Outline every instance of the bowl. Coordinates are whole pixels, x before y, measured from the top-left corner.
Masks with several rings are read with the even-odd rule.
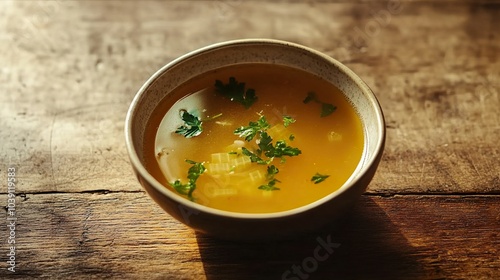
[[[343,216],[356,202],[365,191],[376,171],[383,152],[385,140],[385,125],[382,110],[373,92],[354,72],[333,58],[307,47],[289,42],[267,39],[246,39],[219,43],[196,50],[180,57],[167,64],[150,77],[139,90],[132,102],[126,117],[125,130],[126,144],[131,164],[139,182],[152,199],[171,216],[194,230],[224,239],[239,240],[265,240],[292,237],[316,231]],[[163,99],[171,97],[172,90],[194,77],[225,66],[247,63],[259,63],[281,65],[300,69],[313,74],[333,84],[340,89],[353,106],[361,120],[364,136],[364,149],[358,167],[347,181],[341,188],[314,202],[304,206],[282,212],[253,214],[224,211],[201,205],[179,196],[156,180],[145,167],[145,156],[143,151],[147,124],[154,110]]]

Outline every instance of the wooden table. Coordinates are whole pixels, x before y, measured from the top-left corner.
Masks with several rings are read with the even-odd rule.
[[[500,3],[477,3],[473,1],[374,1],[362,3],[339,1],[286,1],[279,3],[246,1],[0,1],[0,109],[1,205],[6,205],[0,232],[0,278],[27,278],[204,279],[500,279],[500,116]],[[124,143],[123,126],[128,105],[143,82],[158,68],[182,54],[215,42],[248,37],[265,37],[292,41],[315,48],[340,60],[362,77],[378,96],[386,115],[388,132],[385,153],[377,174],[351,215],[341,225],[296,240],[258,244],[241,244],[217,240],[194,232],[165,213],[145,194],[132,173]],[[324,259],[319,260],[314,253],[321,240],[335,244]],[[15,254],[15,272],[8,271],[10,257]],[[8,189],[8,179],[17,181]]]

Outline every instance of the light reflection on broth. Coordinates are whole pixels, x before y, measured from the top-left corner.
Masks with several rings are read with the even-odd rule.
[[[188,159],[197,162],[203,162],[207,170],[198,178],[193,196],[197,203],[223,210],[247,213],[268,213],[293,209],[313,202],[340,188],[351,175],[359,163],[363,150],[363,134],[361,122],[352,106],[337,88],[314,75],[289,67],[258,64],[246,64],[223,68],[195,78],[176,89],[173,96],[184,97],[175,103],[173,98],[164,101],[154,112],[147,129],[145,150],[147,168],[156,179],[175,192],[168,184],[178,180],[186,184],[188,170],[192,165],[184,161]],[[276,159],[272,162],[280,171],[275,176],[279,190],[267,191],[258,188],[266,182],[267,166],[247,161],[244,155],[230,153],[243,144],[251,151],[255,147],[233,133],[234,129],[259,120],[259,114],[264,116],[272,127],[269,132],[274,140],[283,139],[289,145],[300,149],[302,154],[287,158],[285,164]],[[255,90],[257,101],[248,108],[223,97],[215,91],[214,80],[228,81],[231,76]],[[203,131],[199,136],[188,138],[174,132],[183,122],[180,117],[180,110],[198,113],[203,120],[221,113],[219,118],[203,122]],[[309,92],[315,92],[319,101],[336,105],[336,111],[325,117],[320,117],[322,105],[318,102],[303,103]],[[329,175],[322,183],[314,184],[310,179],[317,173]],[[284,115],[293,117],[296,122],[284,128],[282,119]],[[295,135],[293,141],[288,138],[291,134]]]

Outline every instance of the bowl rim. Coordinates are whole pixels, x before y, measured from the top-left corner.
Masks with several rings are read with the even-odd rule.
[[[261,38],[252,38],[250,39],[240,39],[221,42],[209,45],[189,52],[177,58],[166,64],[154,73],[138,90],[129,106],[126,117],[124,129],[126,146],[130,161],[136,172],[140,174],[147,182],[151,186],[157,191],[168,198],[187,208],[192,208],[196,211],[208,213],[213,215],[243,219],[270,219],[296,215],[313,209],[340,195],[353,187],[354,183],[366,173],[367,173],[372,165],[376,163],[378,156],[383,152],[386,134],[384,115],[381,106],[374,93],[362,79],[349,68],[330,56],[309,47],[295,43],[281,40]],[[340,188],[317,200],[305,205],[295,208],[283,211],[266,213],[247,213],[222,210],[210,207],[196,203],[178,195],[163,185],[150,174],[140,160],[137,152],[134,147],[132,125],[134,121],[134,115],[142,97],[146,91],[164,72],[185,60],[203,53],[225,47],[236,47],[240,45],[253,45],[270,45],[290,47],[305,51],[323,59],[332,64],[349,77],[364,94],[375,111],[377,127],[379,133],[373,155],[365,164],[362,168],[354,170],[358,172],[357,176],[353,180],[352,175]],[[360,162],[364,160],[362,156]]]

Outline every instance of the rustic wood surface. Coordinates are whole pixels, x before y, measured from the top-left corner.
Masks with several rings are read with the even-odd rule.
[[[83,279],[87,278],[144,279],[282,279],[283,274],[292,279],[500,279],[500,113],[500,3],[467,1],[375,1],[327,1],[0,1],[0,204],[5,206],[5,225],[0,227],[0,278]],[[143,191],[132,173],[124,145],[123,126],[127,108],[138,88],[158,68],[180,55],[208,44],[232,39],[263,37],[293,41],[322,51],[341,61],[362,77],[378,96],[386,116],[388,132],[385,153],[376,176],[350,216],[329,229],[291,241],[256,244],[240,244],[217,240],[192,231],[163,212]],[[16,168],[16,265],[14,273],[8,270],[8,234],[8,168]],[[321,239],[336,243],[335,248],[324,261],[310,262]],[[299,274],[292,269],[305,264]]]

